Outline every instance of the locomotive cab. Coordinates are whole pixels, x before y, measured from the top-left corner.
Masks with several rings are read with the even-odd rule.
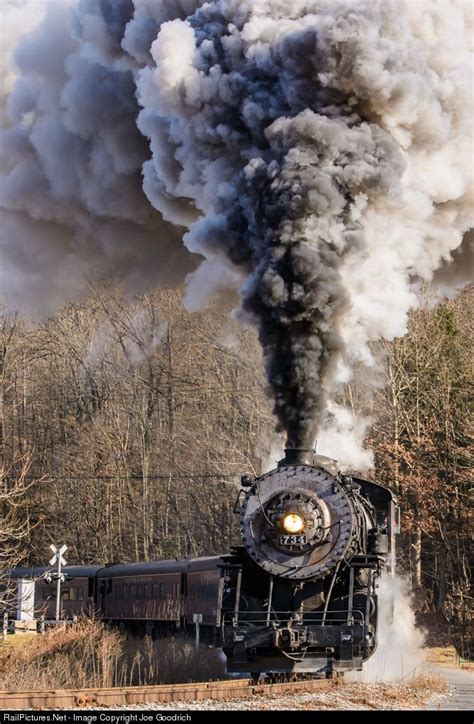
[[[361,670],[363,662],[375,651],[377,640],[377,606],[376,583],[383,567],[394,560],[390,557],[396,525],[396,504],[390,491],[377,483],[340,473],[334,460],[315,455],[313,451],[290,449],[276,469],[259,477],[244,476],[242,480],[245,495],[239,511],[242,546],[224,559],[221,570],[217,620],[229,672],[269,673],[290,675],[300,673],[327,676],[350,670]]]

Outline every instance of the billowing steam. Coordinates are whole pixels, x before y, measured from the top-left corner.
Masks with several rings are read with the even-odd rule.
[[[394,681],[403,681],[408,682],[418,677],[422,672],[422,665],[425,660],[424,643],[424,635],[417,626],[408,584],[404,579],[397,577],[392,577],[387,573],[383,573],[378,588],[378,612],[377,647],[375,653],[365,664],[361,673],[350,673],[348,678],[352,680],[376,683]]]
[[[142,189],[142,166],[150,156],[149,145],[135,124],[139,110],[136,98],[135,75],[119,44],[127,22],[134,15],[131,3],[116,2],[77,2],[32,0],[28,2],[1,3],[12,36],[42,13],[43,19],[26,37],[19,39],[12,56],[19,77],[6,99],[4,113],[8,118],[0,134],[0,294],[13,304],[49,311],[82,289],[88,276],[96,272],[122,276],[132,288],[139,289],[158,283],[173,284],[183,280],[186,272],[192,269],[191,257],[182,244],[183,228],[167,223],[150,205]]]
[[[26,295],[33,304],[56,301],[79,286],[90,269],[121,274],[133,286],[180,281],[201,257],[200,267],[188,276],[187,304],[194,306],[220,287],[240,289],[242,315],[257,323],[281,429],[286,430],[289,446],[312,446],[336,383],[348,378],[354,361],[372,364],[369,341],[404,334],[408,311],[417,304],[417,285],[445,264],[473,223],[471,158],[470,5],[462,0],[219,0],[79,0],[44,2],[45,16],[33,33],[19,39],[13,55],[18,77],[6,101],[7,120],[2,136],[0,291],[16,301]],[[6,3],[21,30],[28,3]]]

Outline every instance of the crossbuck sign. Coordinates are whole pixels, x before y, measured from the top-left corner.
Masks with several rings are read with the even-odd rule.
[[[64,543],[59,550],[53,543],[49,546],[53,553],[53,556],[48,563],[52,566],[58,563],[58,568],[65,566],[68,562],[64,559],[63,555],[68,548]]]
[[[56,580],[56,623],[59,623],[61,612],[61,582],[64,577],[61,572],[61,568],[67,564],[66,560],[63,556],[68,547],[64,544],[58,549],[54,544],[50,544],[50,548],[53,553],[53,556],[48,563],[52,566],[57,564],[57,573],[55,574]]]

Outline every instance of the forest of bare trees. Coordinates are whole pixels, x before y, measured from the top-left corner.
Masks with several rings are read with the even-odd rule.
[[[240,473],[259,472],[274,438],[273,407],[266,393],[261,352],[254,331],[231,320],[231,304],[219,300],[199,314],[185,311],[179,291],[161,291],[128,300],[116,288],[92,287],[84,300],[65,307],[50,319],[34,324],[4,310],[0,322],[0,539],[5,561],[46,563],[51,542],[68,543],[70,563],[128,561],[223,552],[238,539],[233,509]],[[469,489],[472,460],[468,417],[472,408],[472,290],[449,302],[426,306],[412,314],[407,336],[374,349],[379,364],[370,386],[362,374],[343,391],[342,398],[358,414],[371,416],[369,443],[375,453],[374,478],[395,490],[401,502],[403,531],[399,549],[399,567],[410,577],[420,612],[443,615],[454,638],[467,648],[469,621]]]

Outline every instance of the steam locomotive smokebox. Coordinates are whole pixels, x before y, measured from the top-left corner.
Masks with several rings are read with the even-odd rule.
[[[316,456],[312,450],[291,448],[286,450],[286,459],[277,468],[257,478],[247,492],[241,506],[240,515],[240,529],[242,540],[250,557],[262,568],[272,575],[301,581],[326,576],[345,555],[354,538],[356,517],[354,513],[351,493],[342,486],[337,476],[325,467],[316,467],[314,461]]]
[[[314,465],[314,459],[315,453],[314,449],[308,448],[285,448],[285,457],[279,461],[278,466],[281,467],[285,465]]]

